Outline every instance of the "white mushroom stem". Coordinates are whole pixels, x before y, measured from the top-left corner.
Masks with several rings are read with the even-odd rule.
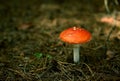
[[[79,63],[80,58],[78,57],[80,57],[79,53],[80,55],[80,45],[79,44],[75,44],[73,48],[73,57],[74,63]]]

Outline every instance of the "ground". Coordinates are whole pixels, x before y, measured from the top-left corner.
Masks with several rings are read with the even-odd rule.
[[[119,81],[120,79],[120,24],[115,25],[115,23],[111,24],[112,23],[101,22],[102,17],[109,17],[113,18],[115,15],[116,19],[119,17],[119,9],[120,11],[119,5],[115,5],[114,1],[109,3],[108,7],[109,6],[111,13],[108,14],[105,8],[104,1],[102,0],[75,0],[77,1],[69,0],[13,0],[8,0],[10,1],[1,0],[0,3],[0,81]],[[68,28],[73,26],[82,27],[89,31],[92,35],[92,39],[86,43],[81,45],[80,56],[80,64],[75,64],[72,59],[72,51],[73,45],[64,42],[60,40],[59,35],[62,31]],[[116,12],[113,11],[116,10]]]

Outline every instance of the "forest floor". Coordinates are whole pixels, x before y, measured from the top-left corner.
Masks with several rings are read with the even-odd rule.
[[[23,0],[8,0],[10,1],[1,0],[0,3],[0,81],[119,81],[120,79],[120,23],[120,14],[118,5],[114,6],[115,5],[114,1],[109,3],[109,7],[111,12],[110,14],[107,13],[105,7],[103,0],[75,0],[77,1],[69,0],[70,1],[64,0],[29,0],[31,1]],[[81,45],[80,56],[80,64],[73,63],[72,45],[64,42],[60,40],[59,36],[62,31],[68,28],[73,26],[82,27],[89,31],[92,35],[92,40],[87,43]],[[109,22],[109,18],[116,19],[117,25],[113,20]]]

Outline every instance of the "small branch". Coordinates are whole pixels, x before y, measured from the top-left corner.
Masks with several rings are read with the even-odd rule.
[[[22,71],[15,70],[10,68],[8,68],[8,70],[16,74],[21,76],[23,78],[27,80],[31,81],[33,80]]]
[[[110,12],[108,5],[108,0],[104,0],[104,4],[106,9],[109,14]]]
[[[113,26],[107,37],[105,45],[106,50],[105,48],[105,55],[108,48],[108,45],[110,37],[113,31],[115,30],[116,26],[116,18],[117,14],[116,11],[114,11],[113,16],[114,19]]]
[[[114,0],[115,4],[118,5],[119,5],[119,4],[118,0]]]

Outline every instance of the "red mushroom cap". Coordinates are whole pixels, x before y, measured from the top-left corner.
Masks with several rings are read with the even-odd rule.
[[[78,27],[71,27],[73,28],[69,28],[60,33],[60,39],[65,42],[73,44],[79,44],[87,42],[91,39],[91,35],[90,32],[89,32],[86,30],[82,28]]]

